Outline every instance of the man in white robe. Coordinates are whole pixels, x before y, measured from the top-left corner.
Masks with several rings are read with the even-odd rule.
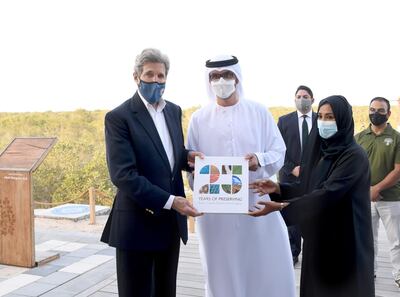
[[[279,212],[272,215],[255,218],[245,214],[205,214],[197,219],[201,258],[206,279],[206,297],[295,297],[295,279],[289,242],[285,224]],[[279,131],[269,111],[263,105],[243,99],[242,77],[237,58],[233,56],[220,56],[206,62],[207,89],[212,102],[194,113],[189,124],[188,139],[188,149],[201,151],[207,156],[242,156],[249,160],[249,181],[274,176],[283,165],[286,147]],[[249,208],[253,209],[260,198],[249,190]],[[263,199],[270,199],[264,195]]]

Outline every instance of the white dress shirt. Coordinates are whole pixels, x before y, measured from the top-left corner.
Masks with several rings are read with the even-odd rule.
[[[161,98],[156,108],[145,100],[138,90],[139,95],[147,109],[155,125],[168,158],[171,169],[171,171],[173,170],[175,161],[174,158],[172,141],[169,132],[164,115],[163,110],[167,104],[165,100]],[[171,194],[169,198],[164,207],[164,209],[171,209],[175,196]]]

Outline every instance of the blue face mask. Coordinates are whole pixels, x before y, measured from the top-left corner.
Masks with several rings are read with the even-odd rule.
[[[326,121],[318,120],[317,123],[319,134],[322,138],[327,139],[333,136],[338,131],[336,123],[336,121]]]
[[[161,83],[153,82],[150,83],[140,80],[139,89],[140,94],[144,97],[145,100],[151,104],[154,104],[158,102],[161,98],[164,92],[165,88],[165,83]]]

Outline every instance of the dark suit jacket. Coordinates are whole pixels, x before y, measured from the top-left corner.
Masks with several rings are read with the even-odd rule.
[[[291,173],[295,166],[299,166],[301,161],[301,147],[299,131],[299,127],[297,111],[281,116],[278,120],[278,127],[284,140],[286,147],[285,161],[283,166],[279,172],[279,181],[282,183],[287,183],[296,182],[297,178],[293,175]],[[312,115],[312,120],[313,124],[312,129],[316,129],[316,122],[315,122],[317,113],[313,112]]]
[[[111,214],[104,229],[101,240],[114,247],[131,250],[159,250],[167,248],[171,243],[173,239],[181,238],[185,244],[187,240],[187,222],[186,217],[181,215],[174,210],[167,210],[163,208],[170,195],[184,196],[184,188],[181,170],[186,169],[188,151],[185,149],[181,121],[182,112],[180,107],[170,102],[167,103],[163,111],[172,142],[174,151],[175,165],[172,171],[160,138],[150,114],[137,93],[133,97],[105,115],[105,133],[107,162],[110,176],[113,183],[117,188],[117,192]]]

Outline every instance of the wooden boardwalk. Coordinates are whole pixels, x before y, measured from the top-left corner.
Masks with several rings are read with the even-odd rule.
[[[98,297],[118,297],[115,269],[115,249],[111,248],[104,244],[99,242],[100,232],[92,233],[44,228],[37,228],[36,233],[36,250],[44,250],[57,251],[62,255],[59,259],[33,269],[20,268],[11,266],[0,265],[0,296],[15,297],[33,296],[54,297],[68,297],[72,296],[85,297],[89,296]],[[199,255],[197,234],[191,234],[188,245],[182,246],[178,274],[177,297],[200,297],[205,295],[204,286],[204,278]],[[376,296],[383,297],[400,297],[400,291],[394,283],[391,273],[391,266],[389,258],[389,248],[385,233],[380,230],[379,243],[380,250],[378,259],[379,267],[376,282]],[[300,263],[295,266],[297,292],[299,291]],[[268,297],[268,291],[264,295]]]
[[[178,288],[177,286],[178,297],[183,297],[204,296],[204,278],[199,257],[197,236],[194,233],[190,238],[188,246],[182,247],[180,261],[178,276]],[[376,297],[400,297],[400,291],[395,284],[391,272],[392,267],[391,265],[389,255],[389,245],[383,228],[380,228],[379,237],[379,245],[378,266],[377,277],[375,282],[376,290]],[[299,294],[299,287],[301,266],[299,263],[295,266],[296,281],[297,297]]]

